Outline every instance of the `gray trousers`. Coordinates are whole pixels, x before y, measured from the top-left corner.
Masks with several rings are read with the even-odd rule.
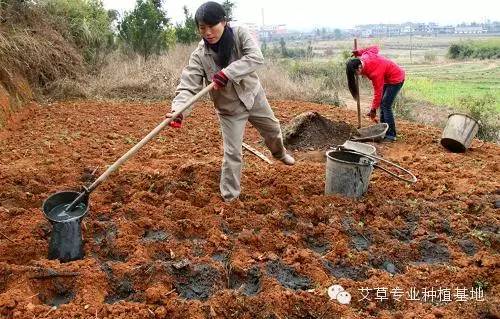
[[[273,112],[266,98],[260,100],[248,111],[241,102],[237,110],[232,114],[218,114],[222,132],[224,153],[221,173],[220,186],[221,195],[225,201],[230,201],[238,197],[241,191],[240,186],[242,163],[242,145],[245,127],[247,120],[258,130],[264,141],[274,157],[279,159],[285,155],[286,151],[284,147],[280,125]]]

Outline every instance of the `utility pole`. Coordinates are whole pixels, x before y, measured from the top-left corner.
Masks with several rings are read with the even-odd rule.
[[[412,38],[413,32],[413,28],[410,24],[410,64],[412,64],[412,51],[413,47]]]

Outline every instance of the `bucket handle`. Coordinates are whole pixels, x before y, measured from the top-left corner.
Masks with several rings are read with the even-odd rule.
[[[360,155],[370,158],[382,161],[392,166],[397,168],[402,171],[411,176],[411,179],[407,179],[400,176],[379,165],[375,164],[373,164],[373,166],[382,170],[394,177],[403,181],[410,183],[415,183],[417,180],[416,176],[414,175],[408,170],[396,164],[384,159],[377,156],[371,155],[364,153],[348,149],[341,146],[338,147],[342,149],[342,150]]]

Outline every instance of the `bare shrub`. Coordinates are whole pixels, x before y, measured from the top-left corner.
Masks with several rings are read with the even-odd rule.
[[[24,75],[33,86],[43,88],[47,83],[64,77],[75,78],[84,71],[83,59],[79,53],[56,31],[52,27],[50,23],[43,14],[37,8],[23,5],[2,8],[2,14],[5,18],[4,27],[0,29],[0,66],[2,73],[7,75],[18,72]],[[1,79],[9,90],[13,88],[8,76]]]
[[[313,75],[307,75],[300,77],[293,76],[286,66],[281,65],[274,62],[268,62],[264,68],[259,69],[258,73],[267,96],[271,99],[286,99],[308,101],[317,103],[330,104],[337,106],[346,105],[338,96],[337,91],[330,89],[326,89],[328,86],[327,79]]]
[[[498,111],[495,110],[495,104],[496,100],[494,96],[490,94],[478,97],[474,97],[470,95],[464,96],[459,99],[459,106],[470,116],[479,121],[479,125],[478,137],[485,140],[497,142],[500,140],[500,121],[498,115]]]
[[[174,97],[175,89],[178,84],[182,69],[187,65],[190,54],[194,49],[194,46],[178,45],[176,47],[165,54],[149,59],[145,62],[143,58],[137,55],[133,56],[126,55],[116,52],[108,56],[104,67],[95,75],[91,75],[84,79],[89,90],[90,97],[97,98],[109,98],[135,100],[139,99],[156,100]]]

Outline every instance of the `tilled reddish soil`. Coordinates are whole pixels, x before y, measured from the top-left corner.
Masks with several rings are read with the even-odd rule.
[[[0,133],[0,318],[495,318],[499,317],[499,215],[493,204],[499,195],[500,147],[489,143],[463,154],[452,154],[439,146],[440,129],[399,121],[399,131],[402,137],[397,143],[377,145],[377,153],[409,169],[419,178],[417,184],[409,185],[390,178],[379,170],[375,171],[367,194],[360,200],[324,195],[325,162],[306,152],[294,152],[298,162],[293,168],[277,163],[270,165],[249,153],[244,155],[243,194],[239,201],[224,205],[219,196],[218,184],[222,153],[218,121],[210,104],[200,104],[181,130],[167,129],[91,194],[90,211],[82,223],[86,257],[82,260],[66,263],[47,259],[51,225],[44,217],[40,208],[44,200],[57,191],[78,188],[92,179],[91,173],[100,174],[161,121],[167,105],[93,102],[75,102],[32,107],[21,112]],[[356,113],[329,106],[289,101],[273,101],[276,114],[284,125],[302,112],[315,111],[332,120],[356,123]],[[342,305],[327,297],[326,288],[339,283],[352,295],[351,305]],[[248,128],[245,141],[271,157],[253,128]]]

